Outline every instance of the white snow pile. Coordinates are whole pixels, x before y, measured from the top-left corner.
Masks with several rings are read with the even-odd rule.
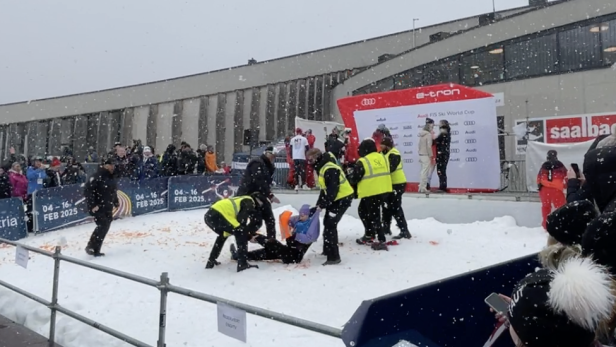
[[[335,327],[343,327],[362,301],[539,251],[546,242],[545,232],[540,228],[518,227],[513,217],[499,217],[489,221],[466,224],[445,224],[430,218],[421,220],[411,219],[408,224],[413,237],[381,253],[355,243],[355,239],[362,236],[363,226],[360,220],[346,213],[339,226],[342,264],[323,268],[322,239],[311,246],[301,264],[285,265],[277,261],[259,263],[259,268],[236,273],[236,262],[231,261],[228,247],[235,239],[229,239],[219,260],[222,264],[211,271],[203,269],[216,235],[205,227],[203,220],[204,209],[150,215],[114,221],[103,247],[106,257],[93,258],[85,254],[84,248],[93,229],[92,223],[25,239],[23,243],[50,250],[59,243],[63,245],[63,254],[157,280],[163,272],[168,272],[172,284]],[[60,271],[59,304],[67,308],[151,345],[156,345],[158,333],[159,293],[156,289],[62,261]],[[216,305],[172,294],[168,297],[166,342],[168,346],[204,347],[213,346],[339,346],[341,342],[335,339],[247,314],[247,345],[217,332]],[[51,298],[53,263],[50,258],[31,253],[27,270],[15,265],[15,248],[2,245],[0,249],[0,278],[47,300]],[[15,293],[0,288],[0,313],[45,336],[49,329],[49,310]],[[123,346],[127,344],[72,319],[58,314],[56,341],[64,347]],[[433,204],[446,213],[462,203],[476,204],[476,201],[436,199],[421,204]],[[286,209],[298,208],[307,201],[305,196],[284,196],[286,205],[275,209],[276,216]],[[412,211],[407,211],[407,217],[412,217]],[[260,247],[250,243],[251,249]]]
[[[397,344],[392,347],[419,347],[409,342],[404,340],[400,340]]]

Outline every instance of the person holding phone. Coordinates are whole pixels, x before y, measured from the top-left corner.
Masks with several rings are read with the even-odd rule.
[[[542,206],[542,225],[545,230],[547,217],[553,210],[562,206],[566,203],[566,199],[564,191],[567,187],[567,169],[563,163],[558,160],[557,153],[555,150],[548,151],[546,160],[542,165],[537,176],[537,181],[540,199]]]

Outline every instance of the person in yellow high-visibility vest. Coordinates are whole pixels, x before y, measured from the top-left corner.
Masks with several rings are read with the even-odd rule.
[[[245,196],[239,196],[227,199],[220,200],[213,204],[204,216],[205,223],[209,227],[218,235],[210,253],[209,259],[206,266],[206,270],[221,264],[217,261],[226,240],[230,236],[234,236],[237,244],[237,272],[254,267],[258,269],[258,266],[247,263],[248,241],[257,231],[260,227],[261,223],[260,216],[261,212],[260,209],[264,204],[265,197],[258,193]]]
[[[389,195],[392,191],[392,186],[389,165],[386,157],[377,151],[376,143],[371,137],[362,141],[359,147],[359,154],[361,157],[356,163],[348,177],[352,184],[357,182],[357,196],[360,200],[358,211],[359,216],[363,223],[365,228],[365,235],[361,238],[356,240],[358,244],[372,244],[372,248],[376,250],[388,250],[385,236],[385,232],[382,220],[383,207]],[[378,239],[378,242],[374,242],[375,235]]]
[[[394,146],[392,138],[384,138],[381,143],[381,153],[385,155],[388,160],[392,184],[392,191],[387,200],[383,215],[384,225],[386,234],[391,234],[391,226],[392,218],[394,218],[400,230],[400,234],[392,238],[395,239],[410,239],[412,236],[409,231],[402,206],[402,197],[406,189],[407,183],[406,177],[403,170],[402,158],[400,153]]]
[[[327,261],[322,265],[333,265],[341,263],[338,244],[338,233],[337,226],[343,216],[352,203],[354,191],[347,179],[345,174],[337,163],[336,158],[328,152],[323,153],[317,148],[312,148],[307,153],[307,158],[309,165],[313,165],[315,170],[318,174],[318,184],[320,188],[320,194],[316,204],[318,208],[325,211],[323,225],[324,223],[323,239],[324,237],[323,255],[327,256]]]

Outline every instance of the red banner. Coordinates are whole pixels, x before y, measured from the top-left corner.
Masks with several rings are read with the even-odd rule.
[[[546,138],[546,143],[573,143],[589,141],[600,135],[607,135],[611,133],[611,125],[616,123],[616,114],[610,114],[606,115],[588,115],[550,118],[545,120]]]

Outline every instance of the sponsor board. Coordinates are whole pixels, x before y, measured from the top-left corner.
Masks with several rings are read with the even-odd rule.
[[[516,154],[525,154],[528,141],[535,141],[550,144],[578,143],[592,140],[598,136],[603,135],[607,135],[611,133],[611,126],[616,123],[616,112],[610,113],[592,114],[538,118],[529,119],[527,123],[527,133],[525,137],[516,139]],[[516,126],[527,121],[523,119],[516,121]]]

